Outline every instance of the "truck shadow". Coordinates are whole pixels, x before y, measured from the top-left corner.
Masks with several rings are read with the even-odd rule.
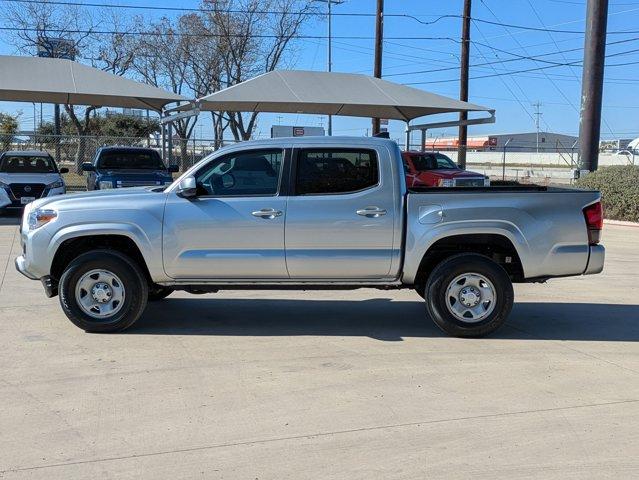
[[[295,335],[320,336],[364,336],[384,341],[402,341],[404,337],[445,337],[427,316],[423,303],[416,301],[392,301],[388,298],[377,298],[361,301],[331,300],[250,299],[170,298],[150,304],[140,320],[127,332],[131,334],[172,335],[287,336]],[[587,341],[616,341],[639,342],[639,305],[572,303],[524,303],[516,303],[509,320],[505,326],[487,339],[565,340]]]

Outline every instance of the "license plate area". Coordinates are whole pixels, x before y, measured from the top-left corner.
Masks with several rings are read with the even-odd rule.
[[[33,197],[21,197],[20,200],[21,204],[24,205],[28,204],[28,203],[32,202],[37,198]]]

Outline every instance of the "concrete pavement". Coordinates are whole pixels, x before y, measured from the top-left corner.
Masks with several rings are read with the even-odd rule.
[[[232,292],[201,296],[177,294],[150,306],[138,324],[124,335],[89,335],[75,328],[63,315],[56,299],[45,299],[40,286],[14,272],[13,259],[19,250],[16,226],[4,218],[0,231],[0,478],[57,479],[82,478],[246,478],[253,479],[492,478],[527,479],[635,478],[639,476],[639,284],[639,228],[606,226],[603,240],[609,251],[604,275],[556,280],[543,285],[518,285],[511,321],[497,335],[481,340],[448,339],[426,318],[421,300],[414,293],[365,290],[346,292]]]

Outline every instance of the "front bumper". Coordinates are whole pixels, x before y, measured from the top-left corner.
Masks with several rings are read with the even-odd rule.
[[[598,245],[591,245],[589,248],[589,254],[588,263],[586,268],[583,275],[597,274],[603,271],[605,258],[605,249],[602,245],[596,244]]]
[[[16,270],[28,278],[32,280],[40,280],[42,284],[45,291],[45,294],[49,299],[58,295],[58,282],[48,275],[43,277],[39,278],[34,274],[30,273],[27,269],[25,256],[21,255],[15,259],[15,264]]]
[[[25,255],[19,255],[15,260],[15,264],[16,270],[28,278],[34,280],[40,279],[34,274],[29,272],[26,265],[26,259]]]
[[[5,190],[8,201],[11,202],[3,207],[7,209],[18,210],[24,209],[27,204],[22,204],[20,197],[14,196],[10,189]],[[35,199],[44,198],[51,197],[64,194],[66,193],[66,186],[52,189],[46,187],[40,196]]]

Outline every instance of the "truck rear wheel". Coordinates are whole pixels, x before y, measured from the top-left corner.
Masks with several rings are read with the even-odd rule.
[[[514,295],[511,281],[505,270],[499,265],[488,258],[477,254],[460,254],[448,258],[437,265],[428,278],[425,289],[427,311],[437,326],[450,335],[461,337],[480,337],[494,332],[505,322],[512,308]]]
[[[61,276],[59,287],[60,302],[64,312],[74,325],[88,332],[104,333],[121,331],[131,326],[140,316],[146,306],[148,295],[148,285],[141,268],[130,258],[117,252],[106,250],[94,250],[79,256],[70,263]]]

